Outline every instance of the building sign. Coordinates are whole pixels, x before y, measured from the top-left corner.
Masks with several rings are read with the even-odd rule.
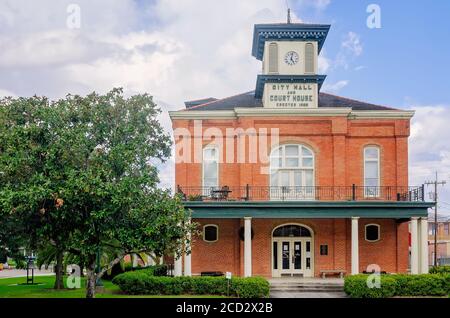
[[[284,109],[295,108],[318,108],[317,100],[318,90],[317,84],[282,84],[266,83],[264,91],[264,107],[269,108],[280,108]]]

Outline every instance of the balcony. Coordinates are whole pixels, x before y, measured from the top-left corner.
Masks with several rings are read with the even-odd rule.
[[[374,187],[372,186],[316,186],[312,187],[306,186],[289,186],[283,187],[257,186],[245,185],[247,186],[233,187],[226,186],[214,187],[185,187],[177,186],[177,192],[184,201],[202,202],[235,201],[320,201],[370,201],[419,202],[424,202],[424,186],[409,187],[389,186]]]

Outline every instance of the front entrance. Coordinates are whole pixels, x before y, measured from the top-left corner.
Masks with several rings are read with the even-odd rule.
[[[310,230],[305,227],[298,225],[285,225],[275,229],[272,236],[272,261],[273,277],[313,277],[313,239]]]

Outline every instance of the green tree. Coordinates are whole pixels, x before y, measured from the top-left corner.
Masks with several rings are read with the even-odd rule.
[[[105,95],[91,94],[85,97],[70,95],[53,103],[44,98],[18,99],[4,99],[0,101],[0,156],[0,169],[4,174],[4,183],[0,191],[3,214],[18,215],[23,224],[34,225],[28,235],[35,238],[30,244],[36,246],[50,242],[58,250],[56,259],[57,275],[55,287],[61,287],[63,253],[69,251],[83,260],[88,273],[87,297],[95,297],[95,281],[128,253],[153,252],[160,256],[167,251],[181,253],[184,237],[194,227],[186,221],[189,216],[178,198],[172,196],[169,191],[158,189],[158,172],[156,165],[169,157],[171,146],[170,138],[163,130],[157,118],[161,112],[148,94],[124,98],[121,89],[115,89]],[[96,257],[101,248],[112,247],[118,251],[117,257],[97,272],[96,267]]]

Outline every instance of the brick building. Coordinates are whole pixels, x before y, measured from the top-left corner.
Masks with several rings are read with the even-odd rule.
[[[412,112],[362,102],[319,92],[326,76],[318,74],[318,57],[329,31],[329,25],[287,23],[255,25],[252,55],[263,63],[262,72],[257,78],[255,90],[223,99],[210,98],[186,103],[186,109],[171,112],[176,145],[176,186],[186,205],[192,212],[192,221],[198,223],[200,235],[192,237],[191,252],[175,261],[176,275],[199,275],[206,272],[230,272],[238,276],[282,277],[286,276],[317,277],[324,273],[353,274],[378,268],[382,271],[396,273],[424,273],[428,271],[428,236],[427,209],[432,204],[424,202],[423,187],[408,186],[408,141]],[[409,262],[408,222],[411,229],[411,266]]]
[[[437,257],[437,265],[450,265],[450,219],[448,216],[438,215],[438,222],[436,227],[434,214],[430,214],[429,217],[429,264],[434,265],[435,257],[434,258],[435,250],[435,233],[437,228],[437,243],[436,247]]]

